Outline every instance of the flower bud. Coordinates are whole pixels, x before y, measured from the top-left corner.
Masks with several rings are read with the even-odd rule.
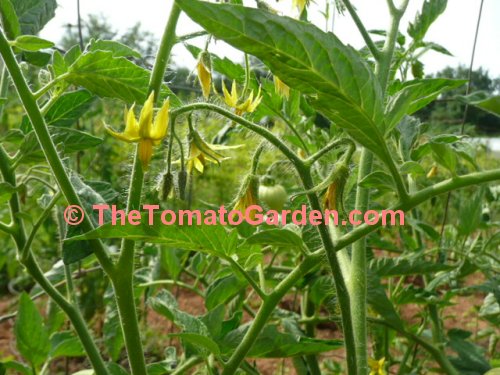
[[[162,201],[166,201],[172,190],[173,186],[173,176],[171,172],[167,172],[163,174],[162,179],[160,183],[159,190],[159,199]]]
[[[212,80],[212,69],[211,58],[210,54],[206,51],[202,51],[199,55],[197,65],[198,77],[204,98],[208,99],[211,90]]]

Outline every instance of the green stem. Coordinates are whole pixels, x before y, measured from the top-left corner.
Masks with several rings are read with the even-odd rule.
[[[478,172],[452,178],[438,183],[422,190],[410,196],[406,202],[399,203],[388,209],[394,211],[401,211],[406,212],[410,210],[433,197],[455,190],[469,186],[500,180],[500,168],[488,171]],[[338,251],[355,242],[359,239],[371,233],[376,230],[382,225],[380,221],[374,225],[362,224],[355,229],[339,238],[335,245],[335,250]]]
[[[350,281],[351,308],[353,323],[353,327],[355,334],[356,348],[358,371],[359,375],[368,373],[367,322],[366,324],[367,308],[366,304],[367,298],[367,281],[366,274],[367,270],[366,261],[366,237],[364,237],[355,242],[352,248],[352,253]],[[369,188],[362,188],[359,184],[372,170],[373,158],[373,154],[364,147],[361,154],[358,176],[358,183],[355,208],[361,212],[365,212],[368,208],[369,202]]]
[[[134,270],[135,244],[133,240],[123,239],[116,271],[112,275],[111,279],[115,293],[118,311],[132,375],[147,375],[146,365],[142,343],[133,286]],[[151,76],[148,91],[155,94],[155,104],[160,96],[161,86],[172,48],[176,42],[176,27],[181,11],[174,1],[157,55]],[[141,199],[144,177],[144,173],[140,159],[137,146],[135,152],[133,167],[128,195],[127,212],[140,209]]]
[[[353,324],[351,312],[351,304],[348,289],[342,273],[342,270],[336,255],[336,250],[331,238],[328,226],[326,224],[317,226],[318,231],[325,251],[335,284],[336,296],[341,313],[347,364],[348,374],[353,375],[358,375],[357,364],[357,359],[355,335],[353,328]],[[314,186],[309,169],[298,173],[305,189],[310,191]],[[321,206],[316,193],[309,193],[307,194],[311,210],[317,210],[321,212]]]
[[[368,356],[367,309],[367,286],[366,237],[362,237],[353,244],[350,281],[351,307],[356,348],[358,374],[363,375],[368,374]],[[398,13],[391,12],[392,19],[384,47],[380,55],[376,56],[377,60],[376,72],[384,97],[388,81],[402,12]],[[361,187],[360,182],[372,171],[373,155],[368,149],[362,149],[358,175],[358,184],[355,208],[363,213],[369,208],[370,194],[370,189]],[[404,184],[391,156],[388,154],[389,168],[398,188],[399,198],[403,203],[408,197]],[[360,22],[354,11],[349,9],[350,3],[344,0],[344,4],[349,5],[348,9],[356,23]]]
[[[239,263],[235,261],[231,258],[228,258],[229,263],[231,264],[238,273],[246,279],[249,284],[262,300],[268,299],[266,293],[262,290],[258,284],[243,268]]]
[[[308,288],[303,295],[302,307],[301,308],[303,318],[314,316],[315,312],[315,306],[310,297],[310,289]],[[321,375],[321,370],[318,361],[318,357],[315,355],[309,355],[305,357],[311,375]],[[305,332],[308,337],[315,338],[315,324],[311,324],[305,323]]]
[[[345,6],[351,16],[363,38],[367,46],[375,59],[378,60],[380,59],[380,52],[374,43],[366,29],[363,23],[357,14],[353,6],[349,0],[342,0]]]
[[[97,375],[108,375],[108,372],[98,349],[88,330],[84,320],[80,313],[50,282],[45,276],[33,256],[31,252],[21,258],[21,253],[26,246],[27,240],[24,224],[19,214],[21,212],[19,196],[16,191],[11,197],[9,201],[9,207],[12,221],[16,231],[12,235],[18,251],[18,256],[30,275],[68,317],[72,324],[82,344]],[[14,171],[10,168],[8,155],[0,144],[0,171],[5,182],[6,182],[16,187],[16,177]]]
[[[20,254],[22,260],[28,257],[30,251],[31,245],[35,237],[38,230],[47,218],[51,213],[53,208],[61,196],[60,192],[57,192],[53,197],[47,206],[44,210],[42,214],[33,226],[31,230],[30,234]]]
[[[347,138],[342,139],[333,141],[328,144],[323,148],[305,160],[305,164],[310,167],[314,163],[324,155],[333,149],[343,145],[347,145],[348,147],[347,153],[346,160],[350,159],[355,150],[355,145],[353,141]]]
[[[56,77],[43,87],[39,90],[33,93],[33,96],[37,99],[38,99],[48,92],[51,89],[60,82],[67,78],[69,75],[69,73],[64,73],[57,77]]]
[[[169,18],[161,40],[161,43],[156,58],[151,77],[149,87],[149,91],[155,91],[155,100],[158,98],[161,91],[161,87],[171,51],[177,40],[175,32],[177,24],[181,11],[174,0],[171,10]]]
[[[59,186],[66,199],[70,205],[76,205],[83,207],[79,197],[72,184],[65,168],[58,154],[48,130],[44,119],[34,97],[27,84],[5,36],[2,30],[0,32],[0,53],[3,59],[29,118],[46,159]],[[106,249],[100,240],[91,240],[92,248],[102,267],[107,273],[112,272],[114,265]],[[83,231],[87,232],[94,229],[93,225],[88,214],[86,214],[81,224]]]
[[[302,276],[313,268],[319,262],[321,255],[307,257],[302,263],[298,266],[281,282],[261,305],[257,314],[250,327],[245,334],[242,340],[225,365],[222,375],[233,375],[244,360],[246,355],[252,346],[279,302],[282,298],[295,284]]]
[[[231,120],[260,135],[267,140],[277,148],[295,165],[302,169],[304,168],[304,161],[296,155],[291,149],[276,136],[271,132],[265,128],[249,121],[244,118],[233,113],[217,105],[209,103],[192,103],[170,111],[172,116],[177,116],[181,114],[199,110],[206,110],[218,113]]]

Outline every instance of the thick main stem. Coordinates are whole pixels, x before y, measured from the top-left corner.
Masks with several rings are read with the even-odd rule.
[[[146,375],[147,371],[139,325],[133,285],[135,248],[135,241],[123,239],[116,271],[111,278],[115,293],[118,311],[132,375]],[[176,42],[175,32],[180,13],[180,9],[174,1],[164,32],[151,75],[148,92],[155,92],[155,104],[160,96],[161,86],[172,48]],[[127,212],[140,209],[144,172],[139,156],[137,147],[135,152],[134,161],[127,201]]]
[[[336,296],[341,312],[342,324],[346,354],[348,374],[353,375],[358,375],[357,364],[356,342],[354,333],[349,292],[337,256],[336,251],[329,232],[328,226],[325,224],[317,227],[325,251],[335,284]],[[304,187],[307,190],[311,190],[314,186],[309,169],[298,171]],[[320,203],[315,193],[310,193],[308,196],[309,203],[312,210],[322,211]]]
[[[367,286],[366,237],[362,237],[352,245],[352,259],[350,281],[351,308],[357,359],[358,374],[363,375],[368,374],[368,356],[367,311]],[[385,96],[386,89],[389,79],[393,54],[400,22],[404,9],[401,11],[391,11],[391,23],[383,50],[378,58],[376,69],[376,73],[381,89],[382,95]],[[361,212],[365,212],[369,208],[370,193],[370,189],[361,187],[359,183],[372,171],[373,155],[369,150],[363,149],[361,156],[358,175],[358,184],[355,208]],[[399,198],[404,201],[408,198],[404,186],[400,186],[398,190],[401,196]],[[398,171],[391,171],[392,175],[397,175]],[[398,174],[395,181],[401,181]]]

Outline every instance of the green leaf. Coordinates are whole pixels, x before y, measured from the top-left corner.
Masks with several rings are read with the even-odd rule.
[[[94,147],[102,143],[102,139],[93,136],[84,132],[69,128],[61,128],[50,126],[49,129],[54,144],[65,154],[67,154],[83,150]],[[20,148],[19,157],[23,163],[33,162],[39,162],[45,160],[45,157],[34,132],[32,130],[25,138],[23,143]]]
[[[7,370],[12,370],[16,371],[16,375],[18,373],[24,375],[32,375],[33,373],[32,369],[28,366],[22,363],[15,361],[3,361],[5,362],[0,362],[0,375],[4,375],[7,374]]]
[[[143,103],[146,99],[150,76],[150,72],[138,66],[124,57],[114,57],[114,52],[98,50],[94,52],[88,52],[82,55],[69,67],[66,81],[72,84],[83,87],[101,97],[117,98],[129,103]],[[171,105],[174,107],[180,106],[181,102],[170,90],[166,85],[163,85],[161,96],[166,97],[170,97]]]
[[[404,325],[399,315],[395,309],[392,303],[387,296],[385,290],[378,277],[374,273],[370,271],[367,275],[367,286],[368,284],[367,300],[371,307],[389,323],[394,327],[400,329],[404,329]]]
[[[247,284],[246,282],[238,278],[233,275],[229,275],[231,276],[223,277],[218,279],[214,282],[210,284],[206,291],[205,298],[205,305],[208,310],[211,311],[220,305],[226,303],[238,294],[241,290],[245,288]]]
[[[471,333],[469,332],[458,329],[451,329],[448,333],[449,340],[449,345],[458,355],[458,357],[452,357],[450,360],[455,368],[459,371],[460,374],[475,375],[480,375],[485,373],[491,368],[488,362],[485,358],[482,348],[467,340]]]
[[[474,194],[461,202],[459,207],[458,216],[458,222],[457,229],[460,234],[466,236],[470,236],[479,226],[481,222],[483,203],[483,190],[479,188]]]
[[[87,47],[87,52],[104,51],[108,51],[112,52],[112,57],[129,57],[142,58],[141,54],[137,51],[119,42],[111,40],[91,40]]]
[[[224,258],[233,255],[241,242],[238,237],[235,229],[228,231],[224,225],[180,225],[177,223],[170,225],[163,224],[159,215],[155,214],[153,218],[153,225],[148,225],[148,213],[143,211],[141,225],[131,225],[127,221],[125,225],[114,225],[107,223],[94,230],[83,235],[71,238],[71,241],[84,239],[107,238],[121,238],[135,240],[141,240],[154,243],[162,243],[172,247],[187,250],[199,251]],[[196,224],[196,219],[192,221]]]
[[[419,274],[428,274],[453,269],[453,267],[448,265],[427,261],[423,259],[413,259],[391,258],[376,258],[371,261],[368,268],[380,277],[389,277],[410,275]]]
[[[467,96],[457,96],[457,99],[465,103],[472,105],[485,111],[492,114],[500,117],[500,95],[494,96],[490,96],[484,92],[476,92]]]
[[[22,34],[35,35],[39,33],[49,20],[50,21],[55,15],[55,9],[57,8],[57,4],[56,0],[11,0],[13,6],[17,14]]]
[[[275,75],[290,87],[311,96],[311,104],[345,130],[356,140],[382,158],[386,160],[390,157],[384,142],[385,125],[384,121],[381,89],[370,68],[353,48],[343,45],[333,33],[325,33],[315,26],[291,18],[278,16],[262,10],[226,4],[214,4],[193,0],[178,1],[178,5],[196,22],[215,37],[223,40],[234,47],[257,57],[265,63]]]
[[[365,188],[375,188],[382,191],[393,190],[395,189],[394,181],[392,177],[388,174],[382,171],[374,171],[362,179],[359,183],[359,185]]]
[[[209,337],[194,333],[177,333],[175,334],[169,334],[168,337],[176,337],[181,339],[185,343],[187,343],[196,348],[202,355],[206,356],[210,353],[220,357],[220,350],[217,344]]]
[[[341,340],[324,340],[309,338],[309,337],[280,332],[276,325],[267,325],[261,332],[250,350],[248,354],[248,358],[282,358],[299,356],[317,354],[324,352],[342,348],[343,344]],[[239,343],[248,329],[248,325],[238,328],[227,335],[223,341],[226,352],[233,350]]]
[[[110,362],[112,363],[107,363],[107,368],[110,374],[111,375],[129,375],[129,373],[121,366],[116,363]],[[149,371],[148,374],[149,375]]]
[[[447,4],[447,0],[426,0],[423,4],[421,12],[416,15],[414,22],[409,24],[407,31],[408,33],[414,40],[419,41],[423,40],[429,28],[436,19],[445,11]]]
[[[435,143],[433,142],[429,144],[432,151],[433,157],[435,161],[447,169],[453,174],[457,173],[456,172],[457,160],[457,156],[455,152],[452,147],[448,144],[444,143]]]
[[[424,175],[425,171],[423,167],[418,163],[413,161],[409,161],[402,164],[399,169],[401,174],[405,175],[406,174],[411,174],[415,176],[420,175]]]
[[[59,127],[68,127],[74,124],[90,107],[95,98],[88,90],[79,90],[67,93],[60,96],[49,109],[46,114],[45,117],[47,125],[51,125]]]
[[[22,35],[18,37],[11,43],[13,46],[25,51],[29,51],[34,52],[38,51],[42,49],[50,48],[54,46],[53,42],[31,35]]]
[[[174,296],[166,290],[161,290],[156,296],[149,299],[149,303],[151,308],[171,321],[183,330],[183,332],[189,333],[193,333],[208,337],[209,333],[208,329],[200,319],[180,310]]]
[[[41,51],[29,52],[31,51],[24,51],[23,54],[24,60],[28,63],[35,66],[40,67],[44,67],[48,64],[50,60],[52,55],[49,53]]]
[[[245,241],[249,244],[269,245],[280,247],[288,247],[303,248],[304,244],[302,239],[300,235],[288,229],[284,229],[276,228],[277,229],[272,229],[260,231],[248,237]]]
[[[50,339],[51,349],[49,354],[51,359],[62,357],[81,357],[85,356],[85,352],[81,343],[80,340],[69,331],[62,332],[57,332],[52,335]]]
[[[406,115],[411,115],[437,98],[439,94],[445,91],[454,89],[466,83],[466,80],[456,80],[440,78],[434,79],[420,79],[409,81],[397,86],[397,91],[389,99],[386,110],[388,122],[388,131],[392,130],[401,120]],[[390,90],[395,92],[395,86]]]
[[[421,42],[420,48],[422,48],[426,51],[428,50],[432,50],[445,55],[449,56],[453,56],[453,54],[444,47],[442,45],[432,42]],[[423,53],[419,50],[419,54]]]
[[[114,361],[118,361],[123,348],[125,347],[124,339],[120,323],[119,315],[114,296],[112,296],[107,293],[105,294],[106,310],[103,328],[103,334],[104,346],[111,359]]]
[[[95,226],[98,224],[98,211],[93,210],[93,205],[102,204],[106,203],[102,196],[83,181],[81,179],[77,173],[70,173],[70,180],[78,194],[84,210],[88,215],[90,212],[90,218]],[[85,258],[92,253],[92,247],[88,241],[77,241],[79,242],[64,241],[62,245],[62,256],[64,264],[71,264]],[[75,226],[67,225],[65,233],[65,238],[69,238],[78,235],[82,235],[82,230],[80,226]],[[104,220],[110,220],[111,216],[110,210],[109,211],[104,212]]]
[[[48,357],[50,349],[50,343],[47,331],[44,326],[42,318],[35,305],[28,295],[23,292],[20,298],[19,307],[14,329],[16,340],[18,350],[23,357],[35,367],[37,367],[44,363]]]
[[[12,4],[11,0],[2,0],[0,3],[0,20],[3,28],[6,35],[9,40],[14,40],[21,32],[19,21],[14,7]]]

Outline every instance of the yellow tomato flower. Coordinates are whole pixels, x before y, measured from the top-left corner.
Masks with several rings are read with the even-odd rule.
[[[258,193],[259,179],[254,175],[248,175],[242,184],[234,205],[233,210],[237,210],[245,214],[246,210],[250,207],[258,204],[258,199],[257,201]],[[256,213],[253,209],[250,213],[250,219],[254,221]]]
[[[202,51],[199,56],[197,65],[198,79],[200,83],[202,90],[203,95],[205,99],[208,99],[211,89],[212,82],[211,59],[210,54],[206,51]]]
[[[146,101],[140,113],[139,120],[136,119],[134,112],[135,103],[129,110],[125,109],[125,130],[121,133],[116,132],[113,128],[106,124],[105,127],[109,134],[116,138],[126,142],[131,142],[138,143],[138,155],[144,169],[148,168],[152,155],[154,145],[158,145],[166,135],[168,127],[169,117],[169,108],[170,104],[169,99],[165,100],[162,106],[156,115],[153,122],[154,110],[153,106],[154,96],[153,91]]]
[[[227,159],[217,151],[242,147],[239,145],[235,146],[215,145],[206,143],[196,131],[190,133],[190,151],[186,166],[188,173],[191,173],[194,169],[203,174],[205,166],[209,163],[220,164],[221,161]]]
[[[427,174],[426,177],[429,179],[434,177],[437,176],[438,172],[438,167],[435,165],[433,165]]]
[[[382,359],[377,360],[370,358],[368,360],[369,366],[371,371],[370,371],[369,375],[387,375],[387,373],[384,368],[385,360],[385,358],[380,358]]]
[[[260,86],[257,96],[254,99],[254,94],[253,89],[250,94],[246,100],[241,101],[237,91],[236,83],[237,82],[233,81],[231,90],[230,94],[226,87],[224,81],[222,81],[222,86],[225,102],[229,106],[235,109],[236,114],[240,115],[246,112],[249,113],[254,112],[257,107],[260,103],[262,99],[261,90]]]
[[[289,86],[288,86],[276,76],[273,77],[275,88],[275,90],[277,94],[286,98],[287,99],[289,99],[290,90]]]

